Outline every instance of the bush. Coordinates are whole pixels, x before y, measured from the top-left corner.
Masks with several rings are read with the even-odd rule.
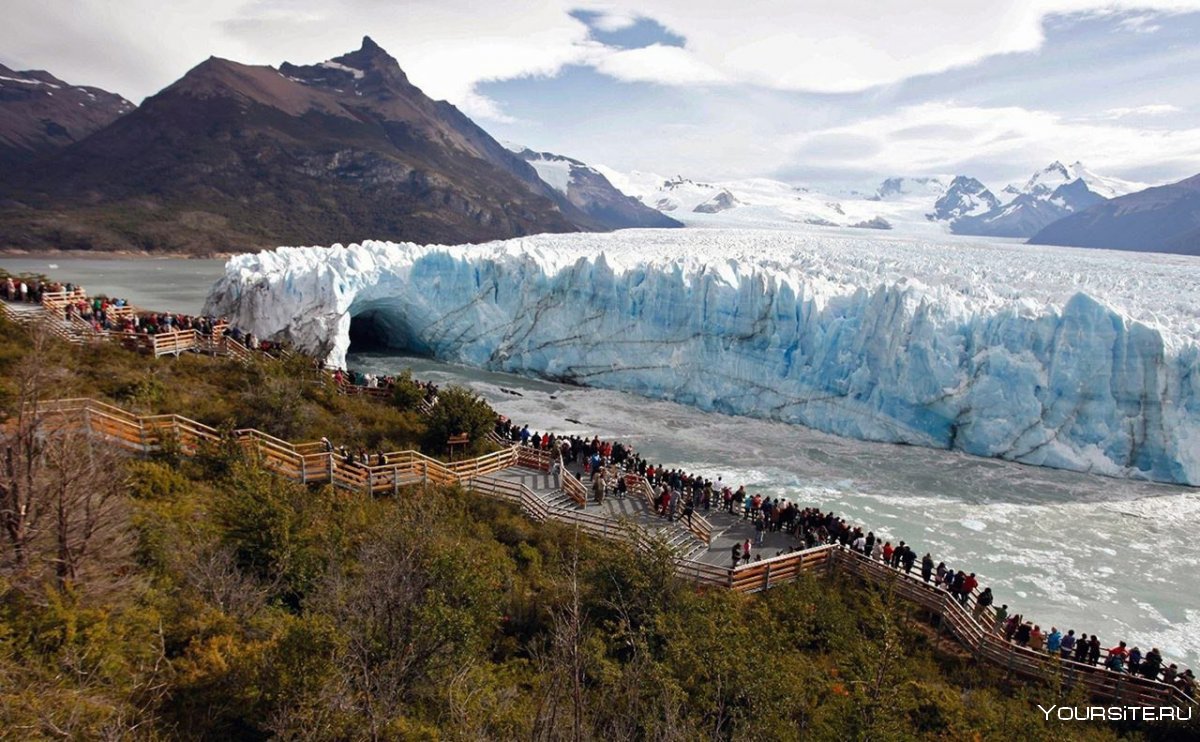
[[[425,444],[429,451],[446,451],[448,438],[465,433],[469,439],[468,451],[480,451],[486,446],[485,435],[494,428],[496,417],[494,411],[480,396],[469,390],[458,386],[451,386],[439,392],[438,400],[427,420]]]

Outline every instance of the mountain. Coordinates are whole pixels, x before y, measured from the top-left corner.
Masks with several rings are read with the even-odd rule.
[[[1065,217],[1045,227],[1032,236],[1029,243],[1200,255],[1200,174],[1177,183],[1151,188],[1105,201]]]
[[[692,209],[693,213],[710,214],[714,214],[734,208],[742,203],[727,189],[722,189],[715,195]]]
[[[1135,192],[1146,187],[1142,184],[1096,174],[1078,161],[1068,166],[1056,161],[1042,170],[1034,174],[1021,190],[1014,187],[1008,192],[1039,194],[1051,193],[1060,187],[1076,181],[1082,181],[1090,192],[1105,199],[1109,199]]]
[[[1000,200],[977,179],[965,176],[956,176],[952,181],[950,186],[934,204],[934,210],[926,215],[928,219],[938,221],[951,221],[988,212],[1000,206]]]
[[[450,104],[430,99],[410,83],[396,61],[367,37],[359,50],[316,65],[251,66],[211,57],[132,112],[73,146],[5,180],[0,223],[0,244],[25,248],[138,249],[192,252],[243,251],[283,244],[313,244],[379,238],[442,243],[477,241],[536,233],[606,229],[606,224],[571,204],[567,197],[547,185],[531,165],[501,145]]]
[[[1061,218],[1117,196],[1136,190],[1140,185],[1114,178],[1098,176],[1078,161],[1069,166],[1056,161],[1036,173],[1022,186],[1009,185],[1002,191],[1009,200],[998,202],[984,213],[967,213],[952,219],[950,229],[957,234],[1027,238]]]
[[[122,115],[134,110],[134,105],[120,96],[97,88],[71,85],[44,71],[35,70],[15,71],[0,64],[0,165],[27,162],[71,144],[104,127]]]
[[[682,227],[681,223],[648,206],[619,190],[598,170],[578,160],[547,152],[537,152],[527,147],[508,145],[511,151],[531,165],[543,181],[561,195],[571,204],[608,228],[657,227],[661,228]]]
[[[889,177],[882,182],[874,195],[867,200],[886,200],[898,197],[918,196],[932,198],[938,198],[947,191],[947,187],[941,179],[934,177]]]
[[[889,178],[875,190],[859,192],[827,188],[798,186],[767,178],[751,178],[711,182],[677,175],[669,178],[653,173],[640,171],[622,172],[597,166],[610,182],[643,203],[679,220],[689,227],[785,230],[804,230],[861,227],[866,224],[879,229],[885,222],[899,231],[932,235],[942,233],[946,226],[930,222],[925,216],[932,199],[943,190],[945,180],[937,178]]]

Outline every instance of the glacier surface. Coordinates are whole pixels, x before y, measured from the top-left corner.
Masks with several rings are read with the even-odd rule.
[[[781,420],[855,438],[944,448],[1045,466],[1200,485],[1200,262],[1194,258],[999,244],[924,242],[916,239],[732,230],[628,230],[610,234],[545,235],[478,245],[440,246],[370,242],[348,246],[287,248],[230,258],[206,308],[263,337],[286,339],[341,366],[349,346],[351,318],[368,323],[390,346],[457,363],[639,393],[717,411]]]

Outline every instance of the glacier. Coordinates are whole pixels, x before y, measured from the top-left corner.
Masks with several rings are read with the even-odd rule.
[[[975,242],[939,243],[910,238],[746,230],[628,230],[607,234],[544,235],[476,245],[443,246],[374,242],[332,247],[288,247],[230,258],[205,307],[263,338],[283,339],[344,366],[353,321],[391,347],[465,365],[625,391],[716,411],[784,421],[859,439],[944,448],[1038,465],[1193,485],[1200,484],[1200,264],[1195,258]]]

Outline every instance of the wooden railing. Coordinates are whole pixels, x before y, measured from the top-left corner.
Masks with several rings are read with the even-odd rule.
[[[523,484],[487,476],[468,480],[464,484],[470,490],[516,503],[535,520],[552,519],[577,528],[582,532],[595,537],[619,541],[644,550],[656,541],[644,528],[629,520],[616,519],[579,510],[552,506]]]
[[[886,566],[852,550],[831,545],[829,553],[834,569],[883,586],[897,596],[918,605],[938,617],[940,624],[961,644],[970,650],[977,661],[985,661],[1004,669],[1006,673],[1031,678],[1054,681],[1066,689],[1081,687],[1090,697],[1130,705],[1163,705],[1194,706],[1197,702],[1172,685],[1123,672],[1111,671],[1105,667],[1076,662],[1007,641],[978,620],[970,609],[971,601],[963,605],[949,593],[918,578]]]

